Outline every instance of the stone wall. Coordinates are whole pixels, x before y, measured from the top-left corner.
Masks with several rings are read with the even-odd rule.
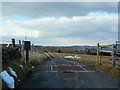
[[[1,48],[2,50],[1,54],[2,52],[2,63],[5,63],[13,60],[17,60],[21,58],[21,51],[20,53],[19,49],[11,47],[3,47]]]

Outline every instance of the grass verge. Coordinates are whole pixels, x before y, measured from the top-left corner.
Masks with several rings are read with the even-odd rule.
[[[30,53],[30,58],[29,56],[30,59],[28,63],[26,63],[26,61],[24,59],[11,61],[12,62],[4,63],[2,66],[2,71],[6,70],[7,71],[9,75],[13,77],[15,81],[15,87],[16,87],[25,79],[28,74],[32,74],[31,73],[34,69],[33,70],[32,66],[40,65],[44,64],[47,59],[48,59],[44,54],[36,53]],[[16,73],[18,77],[13,76],[10,72],[8,68],[9,67],[11,67]],[[2,82],[2,89],[8,89],[8,88],[4,82]],[[22,65],[23,67],[23,68],[19,66]]]
[[[9,75],[13,77],[15,81],[15,87],[18,86],[19,83],[25,79],[25,78],[28,74],[29,73],[33,70],[32,67],[33,66],[29,63],[25,63],[20,61],[15,62],[17,61],[13,61],[6,64],[3,64],[2,71],[6,70],[7,71]],[[8,68],[9,67],[10,67],[16,72],[17,76],[18,77],[13,76],[10,72]],[[4,82],[2,82],[2,89],[8,88]],[[23,68],[19,66],[22,65],[23,67]]]
[[[37,53],[30,53],[30,60],[31,64],[35,66],[44,64],[48,58],[48,57],[43,54]]]

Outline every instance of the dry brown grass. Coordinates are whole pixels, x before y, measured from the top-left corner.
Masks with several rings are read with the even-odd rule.
[[[32,64],[33,65],[41,65],[42,64],[48,59],[47,56],[43,55],[45,54],[37,53],[30,53],[30,61]]]
[[[73,59],[76,60],[81,60],[82,62],[82,60],[86,61],[84,60],[96,62],[96,55],[92,55],[82,54],[78,54],[64,53],[53,53],[56,57],[63,58],[65,57],[63,56],[73,56],[77,55],[77,56],[82,58],[78,59]],[[103,65],[104,63],[106,65],[107,64],[111,66],[112,66],[112,57],[110,56],[102,56],[101,60]]]

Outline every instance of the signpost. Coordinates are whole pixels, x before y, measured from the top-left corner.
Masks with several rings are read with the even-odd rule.
[[[24,41],[24,50],[26,50],[26,60],[28,63],[29,59],[29,51],[31,48],[30,41]]]

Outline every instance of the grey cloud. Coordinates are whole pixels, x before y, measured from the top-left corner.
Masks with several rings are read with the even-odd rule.
[[[2,4],[3,10],[3,16],[12,16],[10,17],[17,16],[22,16],[31,19],[28,21],[22,21],[16,20],[18,21],[11,20],[7,23],[13,26],[6,25],[5,27],[8,29],[3,30],[6,32],[11,31],[12,33],[12,28],[15,32],[17,30],[20,32],[19,30],[22,30],[23,28],[23,32],[27,32],[24,30],[27,30],[29,32],[37,30],[37,31],[41,31],[40,36],[36,38],[32,37],[29,37],[27,38],[33,41],[33,43],[47,45],[64,45],[80,44],[84,43],[85,44],[87,43],[92,44],[96,44],[97,42],[106,43],[110,43],[115,41],[117,36],[117,27],[118,29],[117,22],[117,16],[113,16],[112,18],[108,16],[104,18],[103,16],[99,16],[102,18],[96,17],[96,16],[89,20],[90,19],[85,18],[88,16],[84,16],[90,13],[93,12],[103,11],[109,13],[117,13],[117,1],[116,3],[112,2],[95,2],[97,3],[91,2],[82,3],[84,2],[75,3],[71,2],[70,3],[66,2],[62,3],[61,2],[57,3],[49,2],[51,3],[35,2],[17,2],[19,3],[13,2],[10,3],[6,2]],[[81,19],[81,17],[78,21],[72,22],[75,20],[65,23],[54,23],[58,20],[57,19],[61,19],[59,18],[63,16],[66,16],[68,20],[71,19],[76,16],[83,16],[85,17]],[[47,17],[51,18],[53,17],[57,17],[55,20],[48,22],[44,20],[42,21],[40,21],[41,17]],[[5,36],[3,36],[3,39],[9,40],[7,39],[13,38],[24,40],[25,37],[24,36],[20,37],[13,37],[9,35]],[[7,21],[8,20],[4,21],[7,22]],[[66,44],[64,43],[65,41],[66,43]]]
[[[51,17],[57,16],[55,17],[65,16],[69,17],[76,16],[82,16],[86,15],[91,12],[104,11],[104,12],[113,13],[117,13],[117,8],[118,10],[117,3],[118,2],[3,2],[2,5],[3,16],[21,16],[29,18],[35,18],[51,16]]]
[[[26,29],[31,32],[31,30],[35,30],[42,31],[43,33],[43,34],[39,36],[40,37],[34,40],[35,41],[40,41],[44,41],[44,39],[51,38],[72,38],[70,37],[75,38],[84,38],[88,40],[91,40],[96,38],[97,39],[103,40],[105,39],[112,38],[116,39],[117,33],[117,17],[113,16],[112,17],[108,16],[110,17],[105,17],[105,18],[102,16],[98,17],[94,17],[93,15],[94,19],[91,18],[90,20],[86,18],[81,21],[81,18],[80,20],[73,23],[74,19],[73,20],[68,22],[65,24],[66,20],[64,23],[56,23],[54,22],[59,21],[59,19],[55,21],[54,20],[49,22],[46,21],[46,23],[40,23],[44,21],[43,19],[43,21],[39,21],[40,19],[33,21],[35,20],[31,20],[30,24],[29,21],[18,21],[14,22],[15,21],[7,22],[13,25],[11,26],[15,26],[11,28],[13,28],[17,26],[15,25],[19,25],[18,29],[20,30],[19,27],[24,28],[22,29]],[[40,40],[38,39],[40,38],[42,40]],[[68,17],[67,19],[69,19]],[[104,18],[104,22],[103,20]]]

